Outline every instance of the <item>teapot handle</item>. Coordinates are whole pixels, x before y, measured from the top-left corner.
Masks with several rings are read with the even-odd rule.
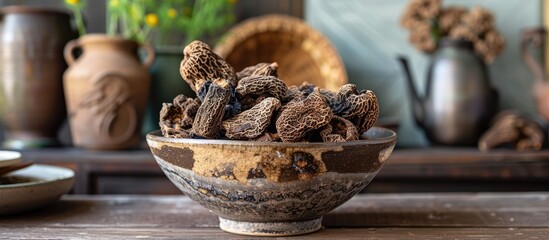
[[[73,53],[76,48],[80,47],[80,41],[77,39],[69,41],[65,46],[64,51],[64,56],[65,60],[67,63],[67,65],[71,65],[74,63],[75,59],[74,55]]]
[[[146,58],[143,63],[143,64],[146,68],[150,68],[153,63],[155,59],[155,51],[151,44],[147,43],[143,44],[141,46],[146,52]]]
[[[534,76],[536,81],[540,81],[541,82],[545,81],[545,73],[541,64],[537,61],[533,57],[528,50],[528,46],[531,42],[535,47],[540,48],[544,42],[547,34],[545,28],[530,28],[524,30],[522,34],[521,49],[522,58],[525,62],[532,72]]]

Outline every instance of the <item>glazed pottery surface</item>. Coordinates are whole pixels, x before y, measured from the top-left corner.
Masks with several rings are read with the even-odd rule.
[[[0,8],[0,70],[0,112],[5,128],[6,139],[4,146],[10,148],[29,148],[56,145],[56,134],[66,115],[62,81],[62,75],[67,66],[63,58],[63,49],[66,43],[77,35],[72,29],[69,13],[47,9],[16,6]]]
[[[0,184],[0,215],[14,214],[39,208],[44,206],[57,200],[71,189],[74,183],[74,173],[71,169],[45,165],[36,164],[27,168],[13,172],[2,177],[0,181],[8,179],[23,179],[20,183],[8,184]]]
[[[162,137],[158,131],[147,135],[147,141],[158,164],[170,180],[184,193],[198,203],[216,213],[220,218],[220,227],[224,230],[240,234],[278,236],[302,234],[319,230],[322,216],[348,200],[363,189],[373,179],[391,153],[396,142],[396,133],[387,129],[375,127],[363,134],[364,140],[336,143],[278,143],[220,140],[178,139]]]
[[[65,57],[69,64],[69,68],[64,75],[65,93],[72,137],[74,145],[82,148],[103,150],[112,149],[125,149],[134,147],[139,144],[142,120],[147,102],[151,78],[148,69],[154,58],[154,52],[150,46],[146,45],[147,58],[143,64],[139,61],[138,52],[139,46],[136,42],[117,37],[111,37],[99,34],[90,34],[68,43],[65,49]],[[73,49],[82,47],[82,55],[74,61]]]

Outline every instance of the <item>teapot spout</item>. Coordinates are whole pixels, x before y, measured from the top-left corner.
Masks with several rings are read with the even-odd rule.
[[[398,59],[404,71],[406,79],[408,83],[408,89],[411,96],[412,109],[417,126],[424,127],[424,99],[420,97],[415,86],[414,82],[415,82],[412,76],[409,66],[407,58],[404,56],[398,56]]]

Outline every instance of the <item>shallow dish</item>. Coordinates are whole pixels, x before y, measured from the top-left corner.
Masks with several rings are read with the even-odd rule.
[[[170,180],[184,193],[192,199],[215,213],[219,216],[221,229],[238,234],[268,236],[286,236],[313,232],[321,228],[322,216],[345,202],[363,189],[375,176],[391,153],[396,143],[396,135],[393,131],[375,126],[362,136],[365,140],[337,143],[279,143],[221,140],[178,139],[162,137],[158,131],[147,135],[147,141],[158,164]]]
[[[19,163],[22,161],[20,153],[15,151],[0,151],[0,167],[6,167],[14,165]]]
[[[52,166],[36,164],[26,168],[13,172],[2,177],[3,180],[15,179],[19,183],[7,184],[0,184],[0,215],[14,214],[39,208],[57,200],[71,189],[74,183],[74,172],[70,169]]]

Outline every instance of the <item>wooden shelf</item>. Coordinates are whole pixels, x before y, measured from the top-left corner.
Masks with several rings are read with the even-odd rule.
[[[549,150],[522,153],[509,150],[499,150],[487,153],[482,153],[472,148],[427,148],[425,149],[396,149],[378,175],[367,188],[366,192],[425,192],[514,191],[549,191]],[[59,149],[30,150],[22,152],[24,159],[39,163],[56,165],[68,167],[76,171],[77,181],[73,193],[84,194],[170,194],[179,192],[163,174],[157,165],[148,149],[129,151],[89,151],[71,148]]]

